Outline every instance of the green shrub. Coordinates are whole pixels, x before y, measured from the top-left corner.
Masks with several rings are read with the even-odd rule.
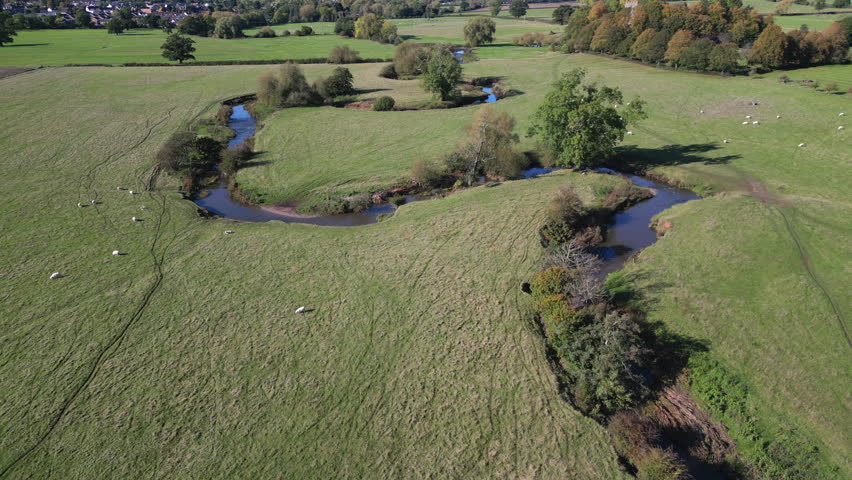
[[[685,466],[672,451],[655,448],[637,462],[638,473],[637,478],[640,480],[678,480],[691,478]]]
[[[319,80],[314,83],[314,88],[320,96],[327,100],[331,100],[335,98],[354,94],[355,90],[353,86],[353,77],[350,71],[344,67],[335,67],[330,76],[324,79]]]
[[[290,31],[285,29],[282,33],[281,35],[284,36],[290,36],[291,34],[291,32]]]
[[[564,223],[570,225],[577,224],[584,214],[584,211],[581,199],[574,189],[569,184],[559,189],[551,200],[548,210],[548,220],[555,223]]]
[[[391,79],[397,79],[398,77],[395,67],[393,63],[383,66],[379,74],[380,77]]]
[[[373,111],[392,111],[395,105],[395,101],[392,97],[386,96],[382,96],[377,98],[373,104]]]
[[[354,195],[347,198],[348,206],[350,211],[355,212],[359,212],[363,211],[367,209],[371,206],[372,202],[372,198],[370,194],[366,193],[362,193]]]
[[[253,36],[256,38],[272,38],[276,37],[276,34],[274,30],[268,26],[265,26]]]
[[[356,63],[361,61],[358,51],[351,49],[347,44],[342,46],[337,46],[333,47],[329,54],[328,59],[329,63],[340,64]]]
[[[400,206],[405,204],[407,200],[405,196],[401,195],[394,195],[396,196],[392,196],[389,200],[390,203],[396,206]]]
[[[277,108],[312,105],[321,103],[321,99],[318,93],[308,84],[300,67],[292,63],[285,63],[277,71],[265,73],[258,78],[257,98],[259,102]]]
[[[414,164],[412,168],[412,177],[415,183],[425,188],[434,188],[439,187],[444,176],[443,170],[438,163],[430,160],[419,159]]]
[[[211,169],[219,160],[222,148],[222,144],[209,137],[199,136],[192,132],[182,131],[172,135],[158,151],[157,158],[160,168],[185,176],[196,176]]]
[[[300,205],[298,210],[305,213],[318,214],[325,215],[346,213],[349,209],[349,203],[340,197],[328,195],[323,197],[314,198]]]
[[[393,63],[394,63],[396,73],[401,76],[414,76],[423,73],[426,62],[429,57],[430,48],[422,44],[411,42],[404,42],[397,46],[395,50]]]
[[[251,156],[252,153],[250,147],[245,143],[235,148],[230,148],[223,151],[221,157],[219,169],[226,174],[232,174],[238,170]]]
[[[570,307],[564,294],[560,293],[546,296],[535,302],[534,308],[541,318],[549,337],[553,335],[558,326],[566,324],[574,324],[579,318],[576,312]]]
[[[559,267],[550,267],[536,274],[531,280],[530,285],[534,301],[538,302],[545,298],[553,295],[562,294],[565,286],[568,280],[568,272],[565,268]]]

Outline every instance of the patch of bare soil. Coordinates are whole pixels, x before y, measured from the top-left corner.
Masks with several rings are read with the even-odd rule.
[[[357,101],[346,104],[343,108],[350,109],[368,110],[372,110],[373,106],[372,102],[366,101]]]
[[[32,70],[32,68],[24,67],[0,67],[0,79],[8,77],[22,73]]]
[[[660,395],[659,400],[655,405],[653,416],[663,432],[677,444],[684,447],[690,455],[700,459],[708,464],[721,465],[726,458],[735,454],[735,445],[723,425],[712,420],[689,395],[682,379],[674,385],[666,388]]]
[[[759,114],[762,108],[765,112],[767,105],[764,105],[761,100],[753,97],[737,97],[724,102],[702,106],[703,113],[695,112],[696,115],[714,116],[725,116],[742,115],[744,120],[745,115],[755,115]],[[758,105],[753,105],[754,101]]]

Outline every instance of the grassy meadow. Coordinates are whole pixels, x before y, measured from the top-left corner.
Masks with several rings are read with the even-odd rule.
[[[39,69],[0,80],[6,102],[1,116],[3,167],[21,173],[0,194],[0,223],[8,246],[0,258],[2,353],[0,470],[35,445],[39,447],[8,471],[7,477],[122,478],[148,474],[168,478],[277,477],[453,477],[624,478],[603,428],[576,413],[560,396],[537,332],[529,323],[528,302],[517,287],[538,266],[540,249],[535,231],[550,195],[560,186],[572,182],[591,203],[595,187],[620,181],[612,177],[563,174],[468,191],[445,199],[404,206],[392,219],[363,228],[330,228],[280,223],[248,224],[198,218],[193,204],[179,198],[175,181],[162,176],[155,188],[133,196],[115,186],[141,190],[151,177],[155,151],[171,132],[222,99],[251,91],[260,67],[236,67]],[[292,314],[300,304],[312,309],[307,315]],[[60,280],[47,279],[57,269],[66,276]],[[100,102],[92,102],[91,91],[100,91]],[[75,206],[97,198],[97,206]]]
[[[255,78],[273,65],[166,68],[44,68],[1,78],[0,164],[14,176],[0,192],[0,224],[7,246],[0,255],[0,378],[5,379],[0,394],[0,477],[129,478],[144,475],[173,478],[274,477],[299,478],[626,478],[603,427],[577,413],[560,395],[520,284],[539,268],[542,253],[536,233],[553,192],[570,182],[588,204],[596,204],[594,192],[621,181],[617,177],[560,172],[403,206],[387,221],[363,227],[333,228],[275,222],[254,224],[199,218],[194,204],[180,198],[177,180],[156,172],[154,154],[170,134],[196,117],[213,115],[222,100],[255,91]],[[852,98],[779,83],[776,73],[747,79],[675,72],[589,55],[566,55],[505,45],[516,34],[559,26],[499,19],[498,45],[477,49],[480,61],[464,64],[465,77],[496,76],[519,93],[492,106],[515,117],[523,150],[535,146],[525,135],[530,116],[559,74],[580,66],[593,78],[645,99],[649,116],[625,141],[620,156],[711,196],[661,213],[674,226],[626,268],[646,297],[650,318],[708,345],[712,356],[746,379],[758,401],[750,407],[771,432],[793,429],[852,477],[849,346],[844,335],[852,305],[845,288],[851,272],[852,200],[848,186],[850,139]],[[282,110],[268,117],[256,139],[257,163],[239,172],[237,182],[269,203],[372,190],[407,180],[414,161],[438,158],[456,145],[478,106],[443,110],[376,112],[325,107]],[[160,61],[161,31],[111,37],[104,30],[20,32],[11,48],[2,48],[1,66]],[[367,57],[390,57],[391,46],[325,35],[268,39],[198,39],[198,60],[324,57],[334,45],[347,43]],[[361,100],[389,94],[405,107],[427,100],[418,83],[377,77],[382,64],[350,65]],[[425,41],[460,42],[463,17],[399,21],[399,33]],[[794,79],[810,78],[852,86],[852,65],[782,72]],[[309,79],[328,74],[331,65],[304,65]],[[302,304],[311,310],[302,316],[292,312]],[[741,125],[748,114],[761,125]]]
[[[150,63],[168,62],[161,55],[161,46],[167,36],[163,31],[138,29],[121,35],[110,35],[105,29],[93,30],[26,30],[18,32],[13,43],[4,47],[0,56],[0,66],[53,65],[95,63],[100,64],[118,64],[130,62]],[[358,51],[363,58],[392,58],[393,46],[380,44],[372,41],[343,38],[335,35],[318,35],[306,37],[246,38],[230,40],[201,37],[194,37],[196,50],[195,55],[197,61],[258,60],[324,58],[335,45],[348,45]]]
[[[847,17],[852,16],[852,13],[844,14],[832,14],[818,15],[796,16],[774,16],[772,20],[786,30],[791,30],[798,29],[803,25],[807,25],[809,30],[814,31],[822,31],[835,22],[840,21]]]

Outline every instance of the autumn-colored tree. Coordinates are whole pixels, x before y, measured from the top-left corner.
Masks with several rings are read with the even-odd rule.
[[[375,14],[371,13],[367,13],[358,19],[355,23],[355,38],[376,40],[381,37],[381,31],[383,24],[382,19]]]
[[[591,42],[590,47],[593,50],[608,53],[616,53],[619,43],[627,37],[627,32],[619,26],[612,16],[606,16],[597,28]]]
[[[657,32],[654,28],[648,28],[641,33],[631,47],[630,52],[631,56],[644,62],[649,62],[646,59],[646,53],[653,39]]]
[[[607,5],[603,2],[599,1],[592,6],[587,16],[588,20],[596,20],[602,18],[605,14],[609,12]]]
[[[779,25],[772,24],[766,27],[755,42],[749,61],[750,64],[759,64],[769,68],[778,68],[785,65],[788,57],[788,39]]]
[[[846,60],[848,50],[850,46],[850,42],[849,37],[852,37],[852,16],[841,22],[834,22],[824,30],[823,35],[827,39],[831,46],[831,51],[829,57],[830,62],[836,64],[842,63]],[[847,31],[844,22],[849,26],[850,31]]]
[[[676,67],[678,66],[683,52],[687,49],[694,39],[692,32],[688,30],[678,30],[668,43],[664,58]]]
[[[504,112],[496,113],[488,106],[483,106],[475,113],[472,124],[468,128],[467,137],[459,146],[455,157],[457,163],[449,167],[462,175],[469,184],[482,175],[493,177],[508,177],[520,174],[518,169],[510,167],[515,163],[516,155],[512,148],[519,140],[518,136],[513,132],[515,124],[514,119]]]

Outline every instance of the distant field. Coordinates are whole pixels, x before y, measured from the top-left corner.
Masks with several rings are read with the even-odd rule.
[[[311,22],[309,23],[291,23],[279,25],[269,25],[280,36],[286,29],[292,33],[298,30],[303,26],[311,27],[315,34],[334,34],[334,22]],[[257,27],[249,29],[245,29],[244,32],[247,36],[251,36],[265,27]]]
[[[815,67],[785,71],[770,72],[766,77],[777,80],[778,76],[785,75],[793,81],[810,80],[818,82],[822,85],[832,82],[836,83],[840,93],[846,92],[848,88],[852,88],[852,68],[848,65],[828,65]],[[839,106],[845,104],[839,99],[841,98],[849,100],[852,94],[846,93],[842,95],[835,95]],[[792,88],[794,85],[788,83],[788,87]],[[809,88],[804,86],[799,86],[798,88]]]
[[[160,30],[137,30],[121,35],[111,35],[102,30],[54,30],[20,31],[12,44],[5,46],[0,55],[0,66],[47,65],[59,65],[73,63],[93,63],[116,64],[131,62],[167,62],[161,55],[160,47],[167,35]],[[348,45],[360,52],[361,56],[372,58],[392,58],[393,47],[366,40],[348,39],[332,35],[321,35],[308,37],[282,37],[267,39],[246,38],[233,40],[193,37],[196,42],[196,59],[200,61],[237,60],[295,59],[325,57],[335,45]]]
[[[441,17],[433,19],[408,19],[392,20],[398,27],[400,35],[424,42],[446,42],[462,44],[464,40],[462,31],[464,26],[471,18],[454,16],[456,17]],[[496,43],[510,43],[512,38],[530,32],[540,32],[547,33],[551,31],[558,32],[562,30],[562,26],[497,17],[495,39]]]
[[[803,24],[808,26],[809,30],[818,31],[824,31],[832,22],[840,21],[847,17],[852,16],[852,12],[847,14],[813,15],[791,16],[774,16],[774,22],[786,30],[798,29]]]

